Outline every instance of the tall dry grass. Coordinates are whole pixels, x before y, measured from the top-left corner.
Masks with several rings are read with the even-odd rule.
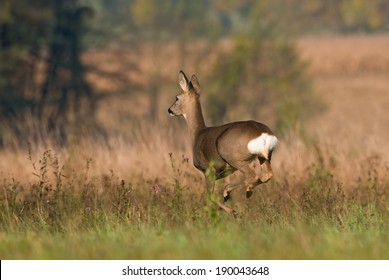
[[[317,166],[331,173],[340,181],[348,185],[353,185],[374,170],[382,180],[386,180],[388,175],[389,141],[389,115],[385,113],[389,105],[389,85],[386,80],[389,73],[389,63],[386,53],[389,40],[385,35],[368,37],[358,36],[344,38],[340,37],[306,38],[299,40],[299,47],[302,57],[310,61],[310,70],[315,82],[315,91],[327,102],[327,110],[322,114],[309,121],[304,129],[305,135],[292,132],[280,139],[280,144],[274,156],[273,167],[276,175],[274,180],[283,181],[289,178],[306,178],[312,166]],[[170,180],[172,173],[168,155],[192,157],[185,121],[170,117],[166,112],[176,93],[175,80],[171,78],[172,87],[162,87],[158,110],[158,122],[149,121],[147,114],[147,101],[142,94],[133,94],[107,99],[101,104],[97,115],[99,123],[106,128],[108,137],[99,140],[89,135],[68,135],[70,146],[63,148],[56,148],[51,145],[46,132],[30,118],[26,118],[23,124],[29,135],[35,135],[34,139],[16,139],[24,144],[19,149],[12,144],[15,139],[4,137],[7,148],[0,150],[0,180],[14,178],[25,183],[34,179],[28,154],[29,149],[33,161],[37,162],[44,151],[51,149],[58,157],[68,171],[85,169],[85,163],[89,161],[91,177],[109,174],[113,171],[119,177],[130,181],[135,175],[150,181]],[[151,48],[146,46],[138,54],[112,48],[104,52],[96,50],[88,52],[84,59],[95,67],[101,67],[111,72],[118,69],[140,83],[148,83],[144,75],[153,71]],[[163,60],[167,57],[173,58],[176,50],[174,45],[168,45],[160,51],[164,68],[160,70],[163,78],[175,77],[174,69],[178,68],[176,59],[170,59],[168,63]],[[134,71],[126,72],[135,55],[140,55],[144,62],[139,72]],[[92,75],[91,82],[96,81],[97,86],[111,89],[114,85]],[[209,53],[202,59],[211,59],[213,52],[207,52],[206,45],[199,43],[191,47],[200,49],[204,53]],[[188,169],[192,179],[196,177],[196,184],[203,179],[191,165]],[[206,70],[206,64],[201,60],[191,69]],[[221,42],[220,48],[228,48],[228,42]],[[197,59],[193,57],[187,60],[191,63]],[[266,119],[258,121],[270,123]],[[117,56],[124,51],[123,55]]]

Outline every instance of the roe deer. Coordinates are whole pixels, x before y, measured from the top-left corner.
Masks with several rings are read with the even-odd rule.
[[[192,75],[190,82],[184,72],[180,71],[178,76],[181,91],[176,97],[175,103],[167,110],[173,116],[184,116],[188,126],[191,140],[193,156],[193,163],[196,168],[204,173],[207,186],[208,195],[212,195],[214,191],[214,186],[213,181],[206,174],[207,169],[212,168],[211,171],[216,180],[227,176],[238,170],[242,172],[244,176],[243,181],[235,184],[225,186],[223,193],[224,201],[228,200],[230,196],[230,192],[243,184],[246,188],[246,196],[249,198],[252,194],[252,189],[260,184],[268,182],[272,178],[273,174],[270,163],[273,151],[278,142],[270,128],[263,124],[252,120],[235,122],[213,127],[207,127],[205,124],[200,103],[200,86],[197,77]],[[231,215],[235,215],[235,211],[228,207],[217,201],[212,201]]]

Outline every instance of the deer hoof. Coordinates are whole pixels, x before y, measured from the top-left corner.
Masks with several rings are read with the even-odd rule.
[[[230,191],[226,190],[224,190],[223,193],[224,202],[228,201],[231,197],[230,195]]]
[[[233,209],[229,208],[228,211],[226,211],[228,215],[234,218],[238,218],[239,217],[239,213]]]
[[[246,198],[250,198],[251,197],[253,193],[252,190],[247,190],[246,193]]]

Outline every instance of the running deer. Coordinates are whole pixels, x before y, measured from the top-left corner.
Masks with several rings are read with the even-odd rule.
[[[208,194],[211,199],[214,192],[214,182],[206,173],[207,169],[211,171],[214,178],[219,179],[223,178],[238,170],[242,172],[244,178],[242,182],[225,186],[223,192],[224,202],[228,200],[232,191],[240,186],[244,185],[246,189],[246,195],[248,199],[252,194],[252,190],[257,186],[268,181],[272,178],[273,174],[270,163],[271,161],[272,153],[278,142],[278,141],[268,126],[252,120],[229,123],[220,126],[208,127],[205,125],[200,102],[200,86],[197,77],[192,75],[190,82],[184,72],[180,71],[178,77],[181,90],[172,106],[168,110],[169,114],[173,116],[184,116],[188,126],[191,140],[193,156],[193,163],[196,168],[203,172],[206,181]],[[228,207],[217,201],[213,201],[221,208],[231,215],[235,215],[235,211]]]

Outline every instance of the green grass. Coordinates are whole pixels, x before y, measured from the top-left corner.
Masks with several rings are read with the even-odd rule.
[[[2,259],[389,259],[389,238],[387,234],[387,229],[372,228],[364,230],[341,230],[337,228],[323,225],[319,226],[296,225],[280,226],[273,226],[257,224],[241,225],[242,221],[228,221],[222,225],[214,227],[208,227],[193,225],[163,229],[145,226],[141,228],[128,225],[121,225],[114,227],[107,225],[91,230],[73,230],[65,233],[42,231],[31,231],[7,233],[1,232],[0,237],[0,255]]]
[[[186,172],[187,159],[175,160],[171,155],[174,178],[160,179],[158,183],[135,176],[131,182],[126,182],[114,175],[88,178],[88,169],[64,175],[57,158],[46,151],[39,162],[34,168],[37,179],[30,183],[20,183],[15,179],[5,179],[0,185],[0,259],[389,259],[389,253],[389,193],[388,182],[378,176],[372,176],[359,180],[355,185],[343,186],[329,173],[317,167],[311,169],[308,176],[290,181],[286,177],[275,180],[257,189],[249,200],[239,197],[239,192],[233,194],[230,204],[240,212],[238,218],[231,218],[203,198],[195,189],[201,187],[200,182],[188,180]]]

